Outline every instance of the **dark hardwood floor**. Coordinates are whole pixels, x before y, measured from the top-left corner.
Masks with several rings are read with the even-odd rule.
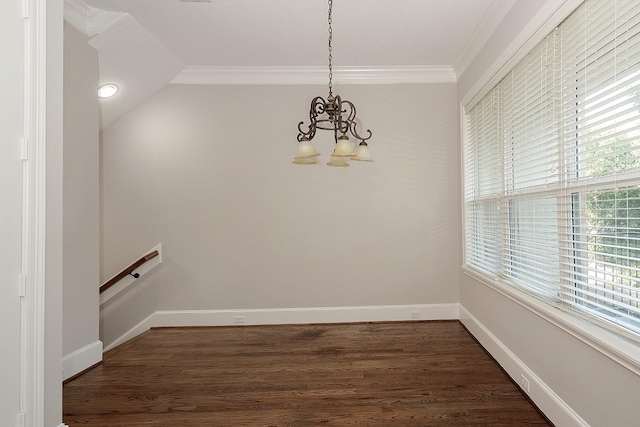
[[[71,427],[78,426],[357,426],[402,427],[425,426],[506,426],[549,425],[500,368],[457,321],[437,322],[376,323],[356,324],[153,329],[106,354],[103,364],[64,385],[64,422]]]

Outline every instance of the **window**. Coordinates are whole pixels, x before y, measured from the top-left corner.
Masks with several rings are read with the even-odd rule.
[[[526,291],[554,305],[577,313],[640,338],[640,3],[636,0],[587,0],[531,51],[486,95],[466,112],[468,130],[464,148],[466,264],[502,282]]]

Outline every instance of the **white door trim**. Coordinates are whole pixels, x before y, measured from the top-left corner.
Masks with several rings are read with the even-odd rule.
[[[46,0],[25,0],[24,39],[24,134],[26,143],[23,173],[23,271],[26,275],[26,291],[22,303],[22,317],[23,321],[21,353],[21,411],[25,417],[25,426],[30,427],[43,427],[45,422],[45,360],[49,356],[45,354],[45,301],[46,241],[47,135],[47,9],[58,6],[55,2],[48,4]]]

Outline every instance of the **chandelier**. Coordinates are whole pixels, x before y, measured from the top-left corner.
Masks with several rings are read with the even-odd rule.
[[[339,95],[332,95],[332,0],[328,0],[328,35],[329,93],[326,100],[319,96],[312,99],[309,115],[310,123],[306,131],[302,128],[303,120],[298,125],[298,150],[293,163],[307,165],[317,163],[315,158],[321,154],[315,150],[311,142],[318,129],[334,131],[335,148],[327,165],[334,167],[345,167],[349,166],[347,159],[371,162],[373,161],[366,141],[370,139],[372,135],[371,131],[367,129],[368,136],[363,137],[358,134],[356,120],[356,109],[353,103],[347,100],[343,100]],[[348,134],[360,142],[354,153]]]

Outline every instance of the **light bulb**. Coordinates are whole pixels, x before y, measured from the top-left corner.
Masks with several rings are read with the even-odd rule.
[[[109,98],[115,95],[119,90],[118,86],[114,84],[105,84],[98,89],[98,97],[102,99]]]

